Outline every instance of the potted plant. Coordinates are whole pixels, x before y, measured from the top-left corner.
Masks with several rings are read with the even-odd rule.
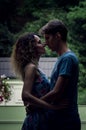
[[[8,102],[11,98],[12,92],[12,86],[7,82],[9,79],[8,77],[7,79],[5,75],[1,75],[0,78],[0,102],[1,104],[4,100],[4,102]]]

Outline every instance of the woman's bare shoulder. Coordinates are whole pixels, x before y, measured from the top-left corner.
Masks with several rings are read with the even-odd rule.
[[[28,72],[32,71],[36,71],[37,68],[35,64],[31,63],[30,63],[25,67],[25,71],[30,71]]]
[[[32,63],[30,63],[25,67],[32,68],[36,68],[36,65]]]

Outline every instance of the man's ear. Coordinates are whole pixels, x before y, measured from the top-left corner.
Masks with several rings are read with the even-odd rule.
[[[56,34],[56,38],[61,39],[61,35],[58,31]]]

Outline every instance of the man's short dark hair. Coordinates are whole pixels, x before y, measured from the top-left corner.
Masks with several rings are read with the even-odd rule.
[[[53,20],[50,21],[41,28],[39,32],[43,35],[44,34],[49,34],[53,35],[57,33],[58,32],[61,34],[63,42],[64,41],[66,41],[67,37],[67,33],[68,31],[64,23],[61,21],[57,19]]]

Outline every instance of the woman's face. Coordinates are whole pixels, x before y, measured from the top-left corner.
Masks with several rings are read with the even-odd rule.
[[[41,42],[40,38],[36,35],[34,35],[36,43],[36,52],[37,56],[40,56],[45,53],[45,49]]]

